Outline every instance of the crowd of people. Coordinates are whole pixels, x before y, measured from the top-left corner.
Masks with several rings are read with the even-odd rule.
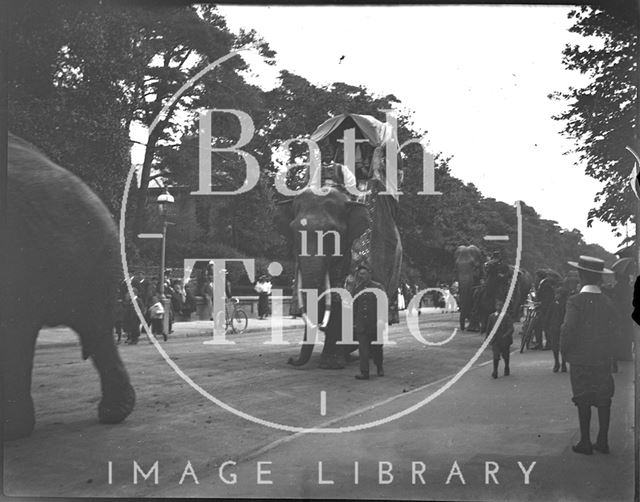
[[[630,361],[633,357],[632,289],[627,272],[606,270],[602,260],[582,255],[578,262],[568,262],[572,269],[564,277],[551,269],[541,269],[536,271],[526,308],[536,309],[533,350],[551,350],[553,355],[553,373],[569,371],[574,403],[577,407],[581,439],[572,449],[577,453],[590,454],[594,451],[609,453],[608,432],[611,402],[614,392],[612,373],[618,372],[618,361]],[[163,292],[158,278],[149,279],[137,272],[130,279],[134,297],[130,296],[124,281],[117,301],[121,307],[115,329],[119,340],[124,333],[129,344],[136,345],[140,334],[140,321],[133,304],[143,313],[153,333],[167,337],[163,324],[167,315],[170,333],[175,314],[190,315],[195,309],[195,297],[180,279],[172,279],[167,270]],[[514,323],[520,315],[517,296],[513,295],[500,323],[496,326],[502,313],[512,272],[499,253],[494,253],[484,266],[484,277],[474,292],[480,306],[488,301],[493,306],[481,316],[476,311],[476,321],[487,337],[496,329],[490,342],[493,357],[492,378],[498,378],[499,364],[503,360],[505,377],[511,374],[510,351],[514,335]],[[375,312],[375,296],[366,293],[355,302],[354,330],[360,348],[360,372],[355,378],[369,379],[369,353],[373,360],[379,377],[384,375],[382,345],[372,344],[376,339],[378,317]],[[270,315],[271,276],[264,274],[253,285],[258,297],[258,317],[263,320]],[[203,272],[198,292],[204,296],[213,316],[213,271],[211,263]],[[371,271],[364,265],[358,267],[354,293],[368,287],[383,288],[371,280]],[[400,308],[407,308],[418,288],[404,282],[398,291]],[[596,442],[591,444],[589,433],[592,406],[597,408],[599,422],[599,430]],[[435,307],[447,301],[446,296],[456,297],[457,288],[455,283],[433,298]],[[601,286],[605,274],[615,274],[613,285]],[[225,297],[231,298],[230,283],[225,270]],[[161,302],[162,292],[171,301]]]
[[[535,327],[535,344],[530,349],[535,350],[549,350],[553,352],[554,361],[553,372],[566,372],[566,358],[561,349],[560,342],[561,327],[565,319],[567,303],[570,297],[579,293],[583,282],[580,277],[579,272],[576,268],[563,277],[549,271],[541,270],[537,271],[535,289],[532,298],[538,311],[537,320]],[[620,321],[616,328],[616,334],[613,339],[612,370],[617,372],[617,360],[632,360],[632,348],[633,330],[631,317],[632,291],[628,276],[621,272],[613,273],[614,277],[613,285],[600,287],[601,292],[611,300]]]
[[[127,344],[134,345],[138,343],[141,331],[141,323],[133,303],[136,304],[154,335],[161,335],[166,342],[167,335],[171,333],[174,320],[176,314],[188,316],[195,311],[195,295],[191,294],[189,285],[184,285],[181,279],[171,278],[171,270],[166,270],[165,274],[164,291],[162,291],[160,278],[156,277],[149,278],[140,272],[134,272],[129,280],[133,291],[133,298],[130,294],[125,280],[121,284],[117,300],[116,321],[115,328],[118,344],[122,341],[123,334]],[[165,315],[168,317],[168,333],[164,328]],[[163,294],[169,300],[166,304],[162,301]]]
[[[571,448],[577,453],[590,455],[595,451],[609,453],[608,435],[612,398],[614,394],[614,382],[612,374],[618,372],[618,361],[629,361],[633,359],[632,292],[629,275],[622,271],[612,271],[605,268],[602,260],[587,256],[581,256],[578,262],[567,262],[573,269],[564,277],[549,269],[538,270],[530,301],[537,314],[534,318],[535,344],[532,349],[553,351],[553,372],[567,372],[568,364],[573,402],[577,407],[580,432],[580,441]],[[493,354],[492,378],[498,378],[499,361],[504,361],[504,376],[510,375],[510,347],[513,342],[514,327],[513,310],[508,307],[490,342]],[[486,331],[487,336],[492,332],[503,306],[502,297],[496,297],[494,311],[489,315]],[[597,408],[599,428],[595,444],[590,441],[591,408]],[[614,285],[602,286],[604,275],[615,275]]]

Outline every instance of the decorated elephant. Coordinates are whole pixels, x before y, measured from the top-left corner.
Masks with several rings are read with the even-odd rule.
[[[320,367],[328,369],[338,369],[343,367],[337,342],[340,338],[341,330],[341,303],[337,295],[327,295],[318,302],[318,318],[310,321],[305,314],[310,309],[301,293],[302,288],[316,290],[319,296],[329,288],[343,288],[349,270],[352,243],[370,227],[369,216],[365,206],[351,200],[345,193],[334,187],[324,187],[324,195],[315,194],[311,189],[307,189],[294,199],[280,204],[277,222],[280,231],[287,236],[292,244],[296,260],[296,278],[294,288],[294,297],[306,321],[304,339],[307,340],[308,324],[322,319],[320,327],[325,333],[325,340],[321,358]],[[299,358],[289,358],[289,364],[300,366],[307,363],[313,351],[313,344],[303,344]]]
[[[5,257],[0,278],[4,293],[0,323],[3,338],[2,385],[3,432],[6,439],[30,435],[35,425],[34,406],[30,391],[35,344],[40,329],[44,326],[67,325],[79,334],[84,359],[91,357],[101,379],[102,398],[98,406],[99,421],[103,423],[120,423],[134,410],[135,394],[115,345],[113,334],[118,287],[121,276],[119,257],[119,243],[116,228],[108,210],[96,195],[77,177],[50,161],[32,145],[11,134],[8,142],[7,228],[3,244]]]
[[[454,251],[454,262],[457,280],[459,285],[460,330],[465,330],[467,319],[471,320],[471,315],[473,307],[474,288],[479,287],[482,274],[482,268],[483,264],[482,253],[478,247],[474,245],[465,246],[461,245]],[[473,330],[477,329],[473,322],[468,327]]]
[[[390,324],[399,322],[397,300],[402,254],[402,246],[396,222],[398,207],[397,195],[381,194],[385,188],[385,175],[384,148],[388,141],[397,141],[390,126],[366,115],[344,114],[330,119],[318,127],[310,138],[329,149],[331,161],[322,165],[321,182],[326,195],[316,195],[310,188],[282,207],[290,207],[282,213],[280,227],[291,239],[296,259],[297,280],[294,286],[294,298],[299,289],[318,288],[323,291],[328,283],[333,287],[345,287],[349,290],[353,284],[356,267],[363,262],[372,270],[372,280],[384,286],[389,305],[388,319]],[[320,302],[322,311],[330,311],[331,315],[327,320],[325,345],[321,367],[340,367],[339,354],[335,348],[335,342],[340,339],[341,308],[334,300],[329,310],[326,303]],[[312,247],[317,252],[318,243],[313,241],[317,231],[337,230],[340,236],[340,256],[304,256],[299,241],[300,231],[305,229],[308,243],[307,254]],[[343,134],[347,129],[355,129],[357,144],[355,154],[355,175],[341,163],[345,156],[339,144]],[[313,345],[303,345],[299,360],[291,359],[290,364],[301,365],[307,362],[313,349]],[[360,187],[361,195],[357,197],[347,191],[348,185]],[[324,243],[324,250],[331,249],[328,237]],[[326,269],[330,272],[326,279]]]

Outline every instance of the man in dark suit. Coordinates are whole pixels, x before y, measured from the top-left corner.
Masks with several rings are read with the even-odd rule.
[[[383,363],[383,353],[382,344],[371,344],[377,340],[377,328],[378,320],[376,295],[371,292],[365,292],[354,300],[354,332],[358,340],[359,350],[360,372],[355,378],[361,380],[369,380],[369,356],[371,352],[377,371],[377,376],[384,376]],[[356,271],[354,297],[367,288],[375,288],[384,293],[384,287],[371,279],[371,271],[367,265],[361,264]]]
[[[578,262],[568,262],[571,266],[577,269],[582,287],[579,293],[570,297],[567,302],[564,320],[561,330],[561,348],[565,353],[570,366],[570,377],[573,395],[572,400],[577,407],[580,427],[580,441],[572,447],[574,452],[591,455],[593,448],[602,453],[609,453],[608,434],[611,400],[614,394],[614,383],[611,371],[612,356],[616,343],[615,337],[616,332],[617,316],[615,308],[611,301],[600,289],[603,274],[612,272],[605,268],[602,260],[587,256],[581,256]],[[590,434],[591,406],[595,406],[598,410],[599,430],[596,443],[591,445]]]
[[[552,279],[541,269],[536,272],[537,280],[536,301],[539,302],[538,311],[538,316],[536,320],[535,333],[535,339],[536,343],[530,350],[544,350],[551,349],[551,343],[549,329],[550,316],[553,304],[555,300],[555,288]],[[543,339],[543,331],[544,333],[544,342]]]

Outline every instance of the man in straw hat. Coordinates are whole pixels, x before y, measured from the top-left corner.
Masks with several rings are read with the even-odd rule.
[[[572,447],[575,453],[592,454],[593,449],[602,453],[609,453],[608,438],[611,402],[614,392],[614,383],[611,371],[612,357],[615,345],[616,321],[616,310],[609,298],[602,293],[600,286],[603,274],[613,272],[605,268],[603,260],[581,255],[578,262],[567,262],[573,267],[577,269],[582,287],[579,293],[570,297],[567,302],[564,320],[561,330],[561,348],[565,353],[570,366],[570,377],[573,395],[572,401],[577,405],[580,430],[580,441]],[[598,410],[599,430],[596,443],[591,445],[590,434],[591,406],[595,406]]]

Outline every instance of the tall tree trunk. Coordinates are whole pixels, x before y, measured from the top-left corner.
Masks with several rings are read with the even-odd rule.
[[[149,137],[145,149],[145,153],[140,180],[140,185],[137,191],[136,197],[136,201],[134,225],[134,235],[136,236],[143,231],[145,222],[145,211],[147,202],[148,188],[150,180],[150,173],[158,139],[161,128],[161,124],[158,125]]]

